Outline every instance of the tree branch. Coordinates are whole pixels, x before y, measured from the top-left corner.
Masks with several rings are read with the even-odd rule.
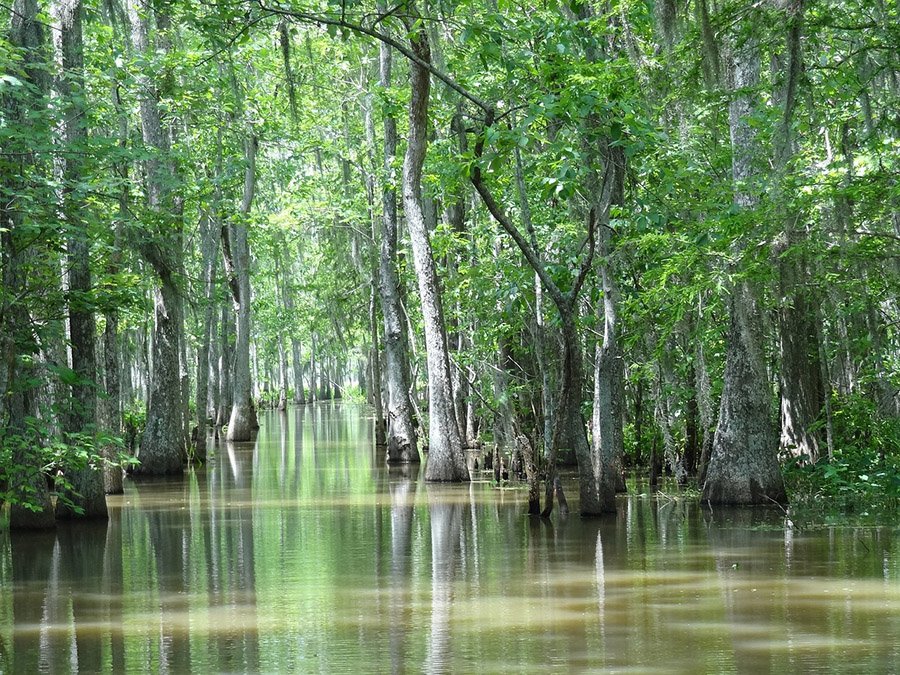
[[[373,38],[394,48],[410,61],[425,69],[444,84],[464,98],[468,100],[486,113],[491,113],[494,107],[466,89],[448,75],[430,63],[420,58],[408,47],[386,34],[365,26],[351,22],[342,16],[337,18],[277,7],[271,7],[266,5],[263,0],[255,0],[256,4],[264,11],[268,12],[272,15],[290,18],[300,22],[344,28],[353,32]]]
[[[539,257],[537,252],[529,243],[503,211],[484,182],[478,162],[483,156],[485,139],[485,134],[481,133],[476,142],[474,157],[476,161],[472,168],[471,181],[486,207],[496,221],[512,238],[532,268],[537,273],[554,303],[562,313],[567,305],[567,299],[546,270]],[[484,124],[483,131],[487,130],[493,124],[493,111],[489,111]]]

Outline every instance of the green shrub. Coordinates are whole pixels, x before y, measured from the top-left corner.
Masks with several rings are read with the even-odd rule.
[[[859,394],[843,398],[836,397],[832,400],[834,451],[832,458],[824,457],[814,465],[802,465],[798,462],[788,463],[784,469],[792,503],[797,507],[837,514],[854,514],[865,516],[876,514],[895,515],[900,501],[900,420],[880,414],[873,402]]]

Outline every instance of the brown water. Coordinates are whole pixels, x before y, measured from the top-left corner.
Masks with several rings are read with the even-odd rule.
[[[635,495],[622,499],[617,517],[585,521],[576,516],[548,523],[525,518],[522,490],[495,489],[486,481],[460,486],[425,485],[417,471],[411,477],[387,470],[372,450],[371,422],[364,407],[322,405],[264,416],[258,442],[217,446],[208,467],[171,480],[127,484],[125,496],[112,498],[109,524],[62,526],[50,535],[0,535],[0,671],[5,672],[482,672],[615,671],[660,672],[898,672],[900,668],[900,528],[836,528],[800,532],[772,511],[708,511],[694,503]]]

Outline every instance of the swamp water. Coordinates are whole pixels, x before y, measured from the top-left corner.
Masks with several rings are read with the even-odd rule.
[[[372,449],[371,417],[365,407],[321,404],[261,416],[262,429],[256,443],[216,445],[208,465],[177,479],[127,482],[124,496],[109,497],[111,519],[101,524],[61,525],[53,534],[0,534],[0,672],[516,672],[631,671],[644,672],[898,672],[900,668],[900,528],[834,528],[800,532],[778,512],[710,510],[688,501],[632,495],[621,498],[617,517],[532,521],[525,516],[524,490],[493,488],[487,480],[458,486],[424,484],[420,472],[389,471]],[[574,482],[568,496],[578,498]]]

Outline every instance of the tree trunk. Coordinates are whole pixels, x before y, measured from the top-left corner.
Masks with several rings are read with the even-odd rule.
[[[278,411],[286,411],[287,407],[288,375],[287,355],[284,343],[284,336],[279,332],[278,339],[279,371],[279,388]]]
[[[313,402],[319,398],[318,394],[317,367],[317,343],[315,333],[312,333],[309,366],[309,401]]]
[[[253,430],[258,427],[252,393],[250,365],[250,310],[251,294],[249,274],[250,266],[247,219],[254,197],[256,181],[256,156],[258,144],[255,136],[250,135],[245,141],[244,148],[245,171],[244,190],[239,216],[234,222],[222,229],[224,258],[237,317],[233,379],[233,397],[231,413],[228,424],[227,441],[246,441],[251,439]]]
[[[119,320],[118,308],[109,305],[104,312],[105,327],[103,337],[103,387],[106,395],[100,400],[99,417],[100,427],[115,436],[122,434],[122,405],[121,348],[118,336]],[[123,229],[130,212],[130,191],[129,184],[130,162],[123,158],[115,167],[117,177],[122,181],[118,201],[118,218],[115,222],[112,247],[105,271],[110,278],[119,274],[122,260]],[[122,102],[119,78],[114,78],[111,88],[111,98],[118,122],[118,147],[123,151],[127,149],[129,136],[129,115]],[[106,494],[123,494],[123,467],[105,465],[104,470],[104,486]],[[105,460],[112,461],[117,459],[118,450],[115,444],[109,443],[102,448]],[[107,20],[114,34],[118,33],[116,18],[110,10]]]
[[[779,342],[781,366],[780,375],[781,402],[780,407],[781,421],[780,448],[804,462],[816,463],[820,455],[820,434],[813,425],[819,418],[824,402],[824,389],[821,378],[821,367],[819,361],[818,333],[813,303],[805,287],[806,269],[800,260],[782,259],[780,265],[780,277],[782,305],[779,309]]]
[[[68,433],[82,435],[86,441],[95,436],[97,416],[96,383],[97,376],[94,335],[95,331],[94,313],[91,308],[92,278],[90,267],[90,243],[86,224],[80,216],[83,196],[76,193],[83,171],[83,155],[86,141],[82,25],[82,0],[53,0],[52,9],[55,25],[54,38],[55,58],[61,71],[56,88],[65,108],[60,130],[63,150],[57,162],[61,183],[59,212],[67,231],[68,318],[72,369],[78,380],[72,385],[70,411],[64,424]],[[95,517],[108,518],[102,471],[86,466],[67,473],[67,480],[71,487],[63,490],[56,506],[56,518]],[[68,443],[80,444],[77,436],[67,438]]]
[[[643,461],[643,446],[644,442],[643,425],[643,407],[644,403],[643,398],[643,379],[639,374],[634,386],[634,425],[635,449],[633,461],[635,466],[640,466]]]
[[[534,273],[534,288],[535,296],[533,329],[535,354],[541,382],[542,437],[544,452],[548,454],[551,440],[554,412],[554,405],[550,374],[549,351],[549,335],[544,323],[543,308],[543,287],[539,273]],[[520,150],[515,147],[515,165],[517,194],[522,221],[527,230],[532,248],[536,252],[540,251],[533,223],[525,182]]]
[[[214,295],[215,291],[217,251],[219,244],[218,240],[220,231],[211,214],[207,213],[200,218],[200,238],[203,290],[203,310],[200,342],[197,352],[196,401],[196,434],[194,448],[194,458],[200,462],[205,462],[207,455],[206,443],[208,410],[210,363],[210,347],[213,340],[213,329],[216,307]]]
[[[104,374],[105,398],[101,401],[100,412],[100,421],[103,428],[117,437],[122,432],[120,382],[120,354],[118,340],[118,312],[112,311],[105,314],[106,324],[103,336]],[[104,468],[104,489],[107,494],[122,494],[124,490],[123,481],[123,470],[120,465]],[[115,460],[116,446],[111,444],[104,448],[104,455],[107,460]]]
[[[755,292],[748,280],[739,280],[731,290],[728,305],[730,320],[723,387],[719,418],[703,491],[703,500],[718,504],[757,504],[786,501],[786,494],[776,452],[778,440],[771,421],[770,387],[766,375],[760,317]],[[735,206],[742,210],[753,210],[758,202],[756,133],[750,122],[756,108],[755,102],[759,71],[759,51],[754,26],[741,25],[741,42],[730,45],[730,71],[733,94],[729,107],[729,114]],[[752,13],[740,22],[755,20]]]
[[[702,438],[698,467],[697,471],[698,485],[702,486],[705,482],[707,470],[712,451],[714,432],[714,408],[712,398],[711,386],[702,339],[696,339],[694,356],[695,364],[695,390],[697,394],[697,401]],[[702,322],[702,295],[697,319]]]
[[[371,344],[369,349],[371,368],[371,382],[368,387],[368,395],[374,407],[375,419],[375,443],[379,448],[386,447],[386,421],[384,416],[382,386],[382,373],[379,343],[376,289],[373,281],[370,290],[369,317],[370,338]],[[360,382],[361,387],[365,386],[365,382]]]
[[[221,388],[219,381],[219,360],[222,346],[219,342],[219,311],[213,298],[212,317],[209,326],[209,354],[207,358],[207,366],[209,370],[209,381],[207,385],[206,399],[203,403],[207,418],[213,429],[213,433],[218,435],[218,429],[216,425],[216,419],[219,413],[219,392]]]
[[[591,460],[592,487],[596,486],[596,513],[613,513],[617,510],[615,497],[622,470],[622,458],[624,453],[623,417],[624,389],[624,368],[617,337],[616,291],[607,259],[608,234],[600,234],[600,254],[603,261],[600,271],[603,294],[600,311],[603,321],[603,340],[597,344],[594,375],[594,395],[592,423],[593,450]],[[587,513],[582,506],[582,514]]]
[[[469,479],[468,469],[453,408],[449,362],[438,279],[423,211],[421,195],[421,174],[426,150],[430,80],[429,71],[419,64],[410,63],[411,79],[410,124],[407,148],[403,169],[403,203],[410,235],[423,315],[429,387],[429,455],[425,475],[427,481],[465,481]],[[426,31],[419,23],[414,27],[410,21],[410,43],[415,54],[426,64],[431,60]],[[415,9],[411,5],[410,12],[415,17]]]
[[[134,473],[154,475],[180,473],[184,455],[184,409],[182,404],[181,345],[183,338],[183,321],[182,298],[175,276],[181,268],[182,245],[181,224],[177,211],[171,183],[176,170],[170,159],[169,139],[163,130],[158,100],[163,93],[149,77],[140,72],[136,77],[140,92],[140,113],[143,142],[152,155],[145,162],[146,189],[149,208],[158,221],[155,237],[137,233],[139,250],[156,272],[159,284],[154,290],[155,322],[153,339],[149,407],[146,427],[136,456],[141,463],[130,470]],[[149,22],[152,10],[144,0],[129,0],[128,7],[132,31],[132,43],[137,54],[147,54],[151,48]]]
[[[151,384],[147,422],[136,457],[141,463],[130,470],[136,474],[159,475],[182,473],[184,444],[182,416],[180,357],[178,345],[183,319],[181,312],[181,295],[171,278],[166,278],[155,292],[155,328],[152,355],[154,366]]]
[[[294,381],[295,385],[294,398],[296,404],[306,404],[306,397],[304,388],[303,373],[304,365],[302,361],[302,346],[299,340],[291,337],[292,349],[292,361]]]
[[[817,316],[813,309],[815,302],[806,286],[808,272],[804,256],[800,252],[806,238],[803,228],[797,226],[802,214],[791,211],[788,203],[793,195],[787,194],[783,185],[794,153],[794,141],[792,131],[793,116],[802,69],[801,41],[802,13],[802,0],[792,0],[785,5],[787,26],[785,87],[776,96],[782,103],[782,122],[776,138],[774,168],[779,183],[776,191],[782,218],[785,225],[781,244],[776,251],[779,255],[780,289],[779,325],[781,417],[780,448],[805,462],[815,462],[819,459],[820,433],[813,429],[823,405],[823,397],[816,322]]]
[[[387,394],[386,428],[386,459],[389,464],[416,463],[420,461],[410,396],[409,349],[401,301],[399,277],[397,271],[397,211],[394,162],[397,143],[396,121],[387,108],[383,113],[384,135],[384,183],[382,189],[382,223],[379,268],[379,290],[382,310]],[[380,84],[384,89],[391,86],[391,48],[383,42],[380,46]]]
[[[303,382],[302,346],[300,341],[296,338],[293,318],[295,314],[295,309],[293,289],[287,280],[293,272],[291,266],[285,259],[284,270],[284,276],[281,290],[285,312],[289,320],[287,324],[290,335],[292,372],[294,388],[293,403],[302,404],[306,403]]]
[[[34,375],[34,368],[21,356],[34,353],[37,349],[28,312],[24,304],[15,300],[27,289],[26,257],[29,236],[21,231],[26,214],[19,209],[17,196],[29,188],[27,177],[36,161],[31,148],[20,146],[18,154],[4,160],[4,173],[0,175],[0,263],[2,267],[2,289],[0,311],[0,339],[3,387],[0,391],[0,413],[5,423],[0,429],[0,441],[12,450],[12,470],[8,474],[4,466],[2,473],[8,481],[7,487],[16,499],[26,499],[36,510],[27,509],[20,503],[12,503],[8,525],[13,529],[31,529],[53,527],[55,522],[41,457],[37,453],[37,439],[30,439],[27,419],[36,415],[33,388],[27,383]],[[12,93],[1,101],[6,124],[20,129],[23,136],[27,133],[29,114],[45,105],[46,85],[44,62],[44,24],[38,20],[39,7],[35,0],[18,0],[14,3],[8,41],[11,47],[22,52],[25,79],[29,87],[19,97]]]
[[[699,437],[698,428],[699,414],[695,384],[696,380],[695,365],[691,363],[688,369],[688,399],[686,403],[685,420],[685,433],[684,468],[686,477],[695,477],[697,470],[697,465],[699,454]]]
[[[216,427],[221,428],[227,425],[232,406],[233,396],[232,377],[234,361],[233,327],[234,321],[233,313],[227,302],[222,305],[220,335],[219,341],[220,349],[220,356],[218,364],[219,378],[219,385],[218,406],[216,416]]]

